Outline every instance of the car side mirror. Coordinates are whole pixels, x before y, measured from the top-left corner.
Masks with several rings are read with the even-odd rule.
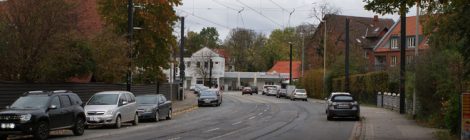
[[[49,109],[57,109],[57,106],[55,105],[51,105],[50,104]]]
[[[122,104],[123,105],[125,105],[129,103],[127,101],[123,101]]]

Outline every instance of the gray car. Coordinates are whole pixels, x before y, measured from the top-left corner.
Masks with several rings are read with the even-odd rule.
[[[169,121],[172,117],[172,102],[167,100],[165,96],[161,94],[151,94],[147,95],[141,95],[136,97],[136,99],[138,106],[139,118],[140,120],[147,119],[151,119],[156,122],[163,118],[165,118]]]
[[[215,89],[208,89],[210,90],[205,90],[201,92],[200,93],[198,96],[198,105],[199,107],[207,105],[216,106],[220,106],[222,102],[222,96],[219,90]]]
[[[137,106],[134,95],[130,92],[126,91],[105,91],[97,93],[90,98],[85,107],[86,116],[87,120],[86,125],[89,126],[96,126],[111,125],[116,128],[120,128],[123,122],[132,122],[133,125],[137,125],[139,121],[138,117]]]
[[[305,89],[296,89],[291,93],[289,98],[292,100],[296,100],[298,99],[306,101],[308,100],[307,97],[307,93]]]
[[[327,120],[331,120],[335,117],[353,117],[357,120],[361,119],[360,118],[360,107],[357,101],[355,101],[353,97],[349,94],[335,94],[328,100],[327,105],[328,103],[327,112]]]

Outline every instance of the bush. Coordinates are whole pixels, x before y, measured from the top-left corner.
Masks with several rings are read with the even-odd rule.
[[[349,92],[358,100],[363,103],[370,104],[375,104],[376,102],[376,95],[378,92],[382,92],[386,91],[389,87],[388,74],[385,72],[374,72],[370,73],[364,74],[351,75],[350,78],[350,90]],[[344,86],[345,79],[346,78],[342,77],[341,78],[337,78],[333,79],[332,83],[334,92],[341,92],[346,90]]]
[[[301,86],[305,88],[309,97],[314,98],[320,99],[324,97],[323,92],[323,84],[324,86],[323,79],[323,70],[319,70],[310,70],[305,73],[303,78],[300,80],[301,84]]]

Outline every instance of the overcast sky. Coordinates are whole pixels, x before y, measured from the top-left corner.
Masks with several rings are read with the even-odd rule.
[[[221,41],[225,40],[227,35],[229,34],[230,29],[238,27],[252,29],[268,36],[273,29],[281,29],[290,26],[296,26],[304,23],[317,24],[317,21],[310,17],[312,8],[318,6],[319,3],[324,3],[324,0],[182,0],[183,4],[176,8],[177,14],[185,17],[185,31],[195,31],[199,32],[203,27],[216,27],[219,33]],[[374,17],[375,13],[365,10],[364,7],[365,3],[361,0],[327,0],[326,2],[335,7],[341,10],[341,14],[345,15],[367,17]],[[379,15],[380,18],[390,18],[396,21],[399,17],[399,15],[387,15],[381,16]],[[406,16],[416,16],[414,7]],[[179,25],[175,31],[176,32],[180,31]],[[290,17],[288,13],[294,11]]]

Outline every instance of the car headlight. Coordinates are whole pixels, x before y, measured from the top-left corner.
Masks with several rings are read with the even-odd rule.
[[[350,104],[352,105],[358,105],[357,101],[355,101]]]
[[[22,122],[26,122],[30,120],[32,115],[30,114],[25,114],[20,116],[20,121]]]
[[[110,115],[114,114],[115,110],[113,109],[106,111],[104,115]]]
[[[336,102],[332,102],[332,105],[335,106],[338,104]]]

